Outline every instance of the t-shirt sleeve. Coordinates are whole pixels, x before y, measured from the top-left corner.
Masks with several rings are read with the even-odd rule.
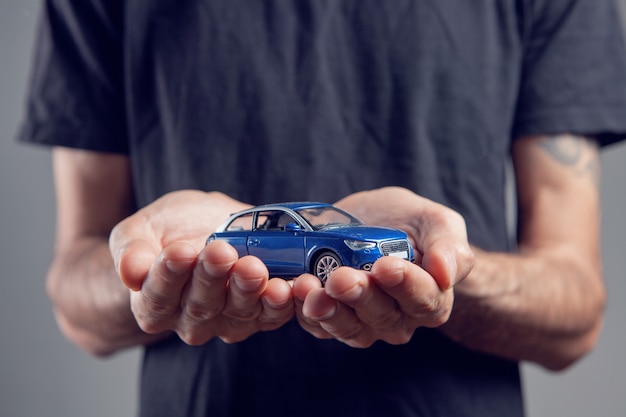
[[[121,29],[121,0],[51,0],[43,3],[35,46],[33,63],[24,120],[17,138],[21,141],[48,145],[69,147],[104,152],[127,153],[126,128],[123,81],[123,51]]]
[[[620,140],[626,135],[626,52],[618,10],[614,0],[536,0],[527,2],[523,18],[524,26],[523,30],[525,46],[522,72],[513,137],[517,138],[529,135],[568,133],[594,136],[604,145]]]

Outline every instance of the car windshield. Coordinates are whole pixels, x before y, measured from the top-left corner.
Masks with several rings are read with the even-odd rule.
[[[357,219],[343,211],[331,206],[320,207],[308,208],[296,210],[296,212],[308,222],[314,230],[361,225],[362,223]]]

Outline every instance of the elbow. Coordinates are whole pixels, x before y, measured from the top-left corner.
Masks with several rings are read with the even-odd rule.
[[[53,313],[58,327],[62,335],[84,352],[95,357],[102,358],[110,356],[117,351],[111,344],[94,332],[86,329],[77,322],[71,318],[72,306],[67,304],[67,299],[60,276],[53,263],[51,267],[46,280],[46,289],[47,295],[52,305]]]
[[[96,358],[106,358],[111,356],[118,351],[106,341],[94,334],[84,330],[68,321],[64,316],[57,311],[55,311],[55,316],[57,324],[63,336],[85,353]]]
[[[561,372],[568,369],[592,351],[597,344],[601,333],[603,321],[599,319],[594,326],[589,329],[574,340],[564,343],[564,346],[555,353],[555,354],[538,361],[545,369],[555,372]]]
[[[576,331],[569,334],[558,343],[554,354],[547,359],[542,361],[538,361],[542,366],[551,371],[558,372],[566,370],[590,353],[596,346],[600,338],[603,327],[606,304],[606,294],[603,286],[598,292],[594,304],[589,311],[585,325]]]

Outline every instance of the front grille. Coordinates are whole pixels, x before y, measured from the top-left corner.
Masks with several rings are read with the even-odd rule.
[[[406,252],[408,256],[409,249],[409,245],[408,240],[400,240],[384,242],[381,245],[381,249],[382,253],[386,256],[391,253]]]

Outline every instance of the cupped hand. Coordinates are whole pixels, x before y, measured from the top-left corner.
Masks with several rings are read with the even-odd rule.
[[[336,205],[357,216],[367,224],[392,227],[404,230],[408,233],[416,253],[416,264],[388,256],[376,261],[371,271],[367,272],[345,267],[335,270],[323,287],[314,276],[304,275],[296,279],[293,290],[297,316],[303,328],[319,338],[335,338],[355,347],[368,347],[378,339],[394,344],[407,343],[417,327],[438,327],[446,322],[452,310],[454,297],[453,286],[468,275],[473,265],[473,254],[468,243],[464,219],[459,214],[450,209],[402,188],[389,187],[376,190],[354,194],[340,201]]]
[[[290,284],[281,279],[268,279],[267,267],[259,260],[252,257],[239,258],[234,248],[225,242],[215,241],[205,246],[206,239],[228,215],[248,206],[222,194],[187,190],[168,194],[118,224],[111,233],[110,248],[117,271],[122,281],[131,291],[131,309],[141,329],[147,333],[154,334],[173,331],[186,343],[195,345],[204,343],[216,336],[227,342],[241,341],[256,332],[278,328],[293,316],[293,302]]]

